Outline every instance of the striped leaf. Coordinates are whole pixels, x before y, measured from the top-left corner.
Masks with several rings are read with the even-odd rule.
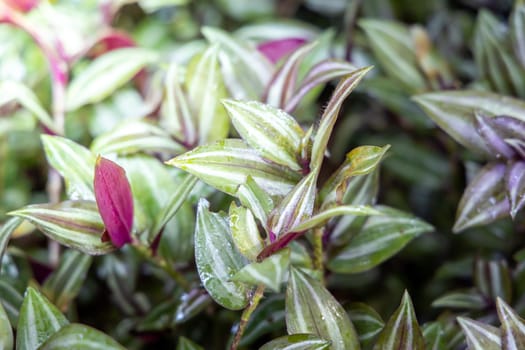
[[[486,261],[481,259],[476,259],[474,266],[474,279],[476,288],[487,298],[490,300],[494,300],[499,297],[508,302],[510,302],[512,295],[512,277],[511,272],[505,260]]]
[[[525,320],[522,318],[506,303],[501,298],[497,298],[497,308],[498,316],[501,322],[501,328],[502,350],[516,350],[525,349]]]
[[[2,261],[3,255],[7,247],[10,238],[12,234],[22,222],[23,221],[21,218],[16,217],[12,218],[11,218],[4,223],[0,229],[0,267]]]
[[[427,350],[446,350],[447,346],[444,327],[442,325],[438,320],[433,322],[427,323],[423,326],[423,335],[425,339],[426,347]]]
[[[255,101],[245,102],[226,100],[223,103],[227,110],[234,126],[245,142],[258,151],[261,156],[276,163],[297,171],[301,169],[298,159],[300,154],[301,140],[304,134],[300,126],[295,119],[283,111],[273,107]]]
[[[251,261],[255,261],[258,255],[264,246],[264,242],[260,234],[254,217],[251,210],[242,206],[238,206],[232,201],[229,211],[229,217],[230,229],[235,245],[240,252],[242,254]]]
[[[228,135],[229,125],[229,120],[226,112],[220,101],[228,96],[227,95],[219,65],[218,56],[218,50],[216,46],[212,46],[203,53],[194,57],[190,62],[187,68],[186,77],[186,87],[191,109],[198,122],[197,128],[198,132],[198,140],[199,144],[204,144],[223,139]]]
[[[469,350],[501,350],[501,331],[497,328],[474,320],[466,317],[458,317],[457,320],[461,327],[466,337],[466,339]]]
[[[104,226],[95,202],[89,201],[67,201],[57,204],[46,204],[30,205],[10,213],[10,215],[21,217],[28,220],[36,226],[46,235],[50,238],[64,245],[81,251],[87,254],[94,255],[106,254],[116,249],[110,242],[102,242],[101,235],[104,230]]]
[[[401,304],[391,317],[380,334],[377,342],[374,347],[374,350],[425,350],[425,341],[417,320],[409,294],[405,291]]]
[[[340,82],[334,91],[323,114],[316,134],[312,146],[310,168],[315,171],[315,169],[320,168],[325,153],[327,149],[329,139],[338,117],[339,111],[344,101],[355,88],[364,76],[372,67],[364,67],[356,70],[344,77]]]
[[[135,120],[136,121],[128,121],[118,126],[112,130],[95,138],[90,147],[91,151],[95,154],[108,154],[112,153],[123,154],[130,154],[142,152],[178,154],[183,152],[185,148],[171,139],[169,134],[162,129],[148,122]]]
[[[514,51],[515,56],[524,68],[525,66],[525,4],[517,2],[514,7],[513,11],[510,18],[510,34]]]
[[[249,174],[245,183],[240,185],[235,195],[239,200],[243,206],[250,209],[254,216],[258,219],[265,229],[267,228],[267,218],[274,207],[273,201],[270,195],[262,189]]]
[[[314,334],[321,338],[331,342],[331,349],[336,350],[360,349],[357,335],[351,322],[345,310],[323,285],[319,281],[314,279],[297,269],[291,267],[290,277],[286,293],[286,321],[287,329],[289,334],[303,333]]]
[[[383,328],[385,324],[381,317],[373,308],[366,304],[360,303],[352,303],[348,310],[350,318],[356,329],[358,336],[358,338],[363,348],[368,347],[376,338]]]
[[[272,212],[269,218],[270,240],[273,242],[275,238],[289,231],[303,221],[310,218],[313,212],[315,203],[317,172],[311,172],[300,181],[295,187],[281,202]]]
[[[401,84],[403,89],[412,93],[426,89],[426,81],[417,64],[415,45],[410,33],[409,28],[397,22],[373,19],[364,19],[359,21],[359,25],[364,31],[371,47],[374,53],[374,57],[377,58],[381,66],[386,72],[391,77]]]
[[[12,327],[8,317],[0,301],[0,350],[13,350],[14,341]]]
[[[260,262],[254,262],[245,266],[232,277],[232,281],[237,281],[245,283],[252,286],[264,285],[272,290],[276,293],[280,291],[280,287],[288,270],[290,263],[290,248],[285,248],[267,258]]]
[[[505,185],[507,193],[507,196],[510,202],[510,214],[513,219],[517,214],[525,205],[525,161],[511,161],[507,166],[505,177]]]
[[[23,301],[23,295],[15,287],[11,281],[0,279],[0,302],[3,306],[11,325],[15,326],[18,324],[19,312],[21,306]]]
[[[92,260],[91,256],[73,250],[69,250],[62,255],[60,263],[58,267],[46,280],[43,286],[43,293],[61,310],[67,310],[70,303],[79,293],[87,274],[88,270],[91,265]]]
[[[198,206],[196,230],[195,235],[195,259],[200,279],[206,289],[212,298],[223,307],[234,310],[242,309],[247,305],[249,288],[242,283],[230,280],[245,264],[243,256],[236,250],[230,234],[228,221],[222,214],[209,212],[209,204],[203,199],[201,199]]]
[[[293,335],[284,336],[280,337],[269,342],[262,346],[259,350],[319,350],[330,349],[331,342],[323,339],[322,339],[315,335],[309,334],[291,334]]]
[[[484,155],[490,158],[494,156],[487,148],[485,142],[479,134],[474,125],[475,112],[476,110],[483,114],[491,117],[499,115],[510,116],[524,122],[525,118],[525,102],[513,98],[492,93],[473,90],[464,90],[462,91],[449,91],[430,93],[418,95],[413,98],[433,121],[459,143],[473,151]]]
[[[176,350],[204,350],[203,348],[190,340],[188,338],[181,336],[179,339]]]
[[[371,216],[363,228],[345,247],[329,260],[328,266],[332,271],[342,273],[354,273],[366,271],[378,265],[393,256],[411,241],[423,233],[432,231],[433,227],[425,222],[415,217],[403,212],[387,207],[376,207],[385,215],[377,216]]]
[[[68,350],[72,349],[79,350],[97,350],[101,349],[108,350],[125,350],[125,348],[119,344],[109,336],[95,329],[85,325],[73,323],[65,326],[49,338],[38,350]]]
[[[205,37],[210,43],[219,45],[221,52],[220,58],[222,71],[225,77],[224,79],[234,99],[248,99],[259,100],[261,97],[265,88],[268,84],[272,75],[273,69],[271,63],[260,53],[256,49],[251,47],[246,43],[233,37],[225,31],[217,28],[205,27],[201,30]]]
[[[188,99],[183,91],[179,76],[180,70],[175,62],[172,62],[168,69],[165,80],[165,92],[166,96],[162,103],[162,110],[160,122],[172,135],[183,141],[185,145],[195,145],[197,141],[196,121],[191,111]]]
[[[279,195],[286,195],[300,179],[300,175],[282,166],[266,161],[253,149],[241,140],[233,139],[226,139],[210,145],[203,145],[170,160],[167,164],[175,166],[196,176],[206,183],[230,195],[235,195],[239,186],[247,181],[247,177],[251,176],[257,184],[261,188],[272,196]]]
[[[458,206],[455,223],[453,229],[456,233],[464,230],[470,227],[477,226],[489,223],[497,219],[508,215],[510,208],[510,203],[505,192],[505,183],[504,179],[506,171],[506,164],[499,163],[490,163],[483,167],[469,184],[465,190]]]
[[[45,126],[56,133],[58,133],[53,121],[49,114],[42,106],[36,95],[25,85],[19,82],[7,80],[0,82],[0,106],[2,106],[13,101],[15,101],[21,105],[30,112]]]
[[[132,48],[123,48],[110,51],[94,60],[91,64],[72,80],[67,89],[66,103],[66,107],[69,112],[87,104],[99,102],[109,96],[117,89],[126,83],[138,73],[142,69],[149,64],[155,63],[159,56],[154,52],[147,49],[134,47]]]
[[[203,311],[209,307],[212,302],[212,300],[209,295],[204,289],[199,288],[192,290],[188,293],[183,294],[180,298],[180,302],[173,318],[173,322],[176,324],[182,324],[196,316]]]
[[[70,199],[77,199],[94,200],[93,181],[94,170],[96,157],[88,150],[82,146],[66,138],[56,136],[42,135],[41,137],[44,148],[49,164],[61,174],[66,183],[67,194]]]
[[[28,286],[20,312],[20,316],[18,321],[16,345],[16,350],[37,350],[47,339],[69,323],[65,316],[39,292],[31,287]]]
[[[489,302],[484,295],[480,294],[477,290],[473,289],[471,290],[451,292],[445,294],[432,302],[432,307],[451,308],[455,309],[478,310],[482,310],[487,307]]]

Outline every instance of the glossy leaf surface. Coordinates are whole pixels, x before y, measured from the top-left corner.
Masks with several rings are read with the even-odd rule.
[[[91,327],[85,325],[73,323],[65,326],[49,338],[39,349],[42,350],[67,350],[71,349],[86,350],[96,350],[100,349],[115,350],[122,350],[126,349],[107,335]]]

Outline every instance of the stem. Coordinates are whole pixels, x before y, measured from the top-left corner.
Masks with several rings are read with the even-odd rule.
[[[231,346],[229,350],[237,350],[241,340],[243,334],[247,324],[252,314],[257,307],[264,294],[265,286],[263,285],[259,285],[252,296],[249,304],[244,310],[241,316],[240,323]]]
[[[323,281],[324,272],[323,259],[323,244],[324,228],[315,228],[313,234],[313,263],[316,270],[320,271],[321,275],[321,281]]]

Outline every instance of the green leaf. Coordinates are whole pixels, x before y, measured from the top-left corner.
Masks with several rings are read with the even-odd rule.
[[[252,212],[248,209],[242,206],[238,206],[232,201],[229,211],[229,217],[230,229],[235,245],[240,252],[242,254],[251,261],[255,261],[258,255],[264,246],[264,242],[260,234]]]
[[[44,204],[30,205],[10,213],[10,215],[21,217],[28,220],[38,227],[42,232],[50,238],[64,245],[81,251],[87,254],[94,255],[106,254],[116,249],[110,242],[102,242],[101,236],[104,229],[104,225],[100,216],[95,202],[91,201],[67,201],[57,204]]]
[[[295,119],[282,110],[255,101],[245,102],[226,100],[223,103],[227,110],[234,126],[245,142],[258,151],[261,156],[274,162],[288,167],[293,170],[297,171],[301,170],[301,166],[298,161],[300,153],[301,141],[304,134],[300,126]]]
[[[497,307],[498,316],[501,322],[501,328],[502,350],[519,350],[525,348],[525,320],[520,317],[505,301],[498,297],[496,305]]]
[[[5,222],[0,229],[0,267],[2,261],[3,255],[7,247],[10,238],[12,234],[18,227],[22,222],[23,220],[20,218],[14,217]]]
[[[426,347],[427,350],[446,350],[447,343],[446,343],[444,327],[442,325],[438,320],[433,322],[427,323],[423,326],[423,335],[425,339]]]
[[[33,114],[45,126],[56,133],[58,133],[54,123],[50,116],[42,106],[36,95],[26,86],[20,82],[7,80],[0,82],[0,107],[12,101],[16,101]]]
[[[239,186],[247,181],[247,177],[251,176],[261,189],[272,195],[286,195],[300,178],[299,174],[279,165],[267,162],[257,152],[240,140],[234,139],[226,139],[210,145],[203,145],[168,161],[167,164],[175,166],[196,176],[206,183],[230,195],[235,195]]]
[[[374,347],[374,350],[400,350],[404,349],[409,350],[425,350],[425,341],[417,320],[409,294],[405,291],[401,304],[389,320],[381,333],[377,342]]]
[[[43,286],[43,293],[61,310],[67,310],[70,303],[78,294],[86,278],[87,273],[92,261],[91,256],[73,250],[69,250],[62,255],[60,263],[58,267],[46,280]]]
[[[472,90],[465,90],[463,91],[445,91],[418,95],[413,98],[423,109],[432,120],[458,142],[471,150],[492,158],[493,154],[487,149],[485,142],[476,130],[474,120],[476,111],[482,114],[490,117],[498,115],[510,116],[519,120],[525,121],[525,102],[513,98],[492,93]]]
[[[127,82],[144,67],[157,61],[158,55],[151,50],[135,47],[133,48],[123,48],[110,51],[94,60],[90,65],[71,81],[67,90],[66,103],[66,110],[71,111],[77,109],[82,106],[87,104],[99,102],[109,96],[117,89]]]
[[[461,327],[466,337],[467,343],[469,350],[501,350],[501,331],[497,328],[474,320],[466,317],[458,317],[457,320]]]
[[[124,154],[129,154],[141,152],[161,153],[165,152],[171,155],[181,153],[186,149],[171,139],[168,133],[147,121],[127,121],[114,129],[106,133],[101,135],[94,139],[90,147],[93,154],[107,154],[111,153]]]
[[[267,228],[267,217],[274,208],[274,204],[271,196],[260,187],[250,175],[248,175],[245,183],[240,185],[235,195],[238,198],[242,205],[250,209],[254,216],[258,219],[265,229]]]
[[[196,231],[195,234],[195,259],[200,279],[206,289],[212,298],[223,307],[234,310],[238,310],[243,308],[247,305],[249,288],[239,282],[231,281],[232,278],[245,264],[243,256],[236,250],[230,234],[228,221],[222,214],[209,212],[209,204],[202,198],[198,205]]]
[[[47,339],[69,323],[67,319],[60,312],[56,307],[52,304],[39,292],[31,287],[28,287],[25,296],[20,312],[20,316],[18,321],[16,345],[16,350],[34,350],[41,349],[40,347]]]
[[[335,272],[344,273],[354,273],[366,271],[378,265],[394,255],[415,238],[425,232],[433,231],[433,227],[421,220],[406,213],[387,207],[376,207],[385,214],[381,216],[371,216],[361,231],[340,251],[332,258],[328,261],[328,268]]]
[[[366,304],[360,303],[352,303],[348,310],[351,321],[354,325],[358,335],[359,340],[363,348],[364,348],[370,345],[383,328],[385,324],[381,317],[373,308]]]
[[[178,344],[176,350],[204,350],[203,348],[190,340],[188,338],[181,336],[179,339]]]
[[[168,263],[179,263],[183,262],[188,263],[191,259],[193,262],[194,252],[195,210],[194,212],[194,206],[188,201],[187,201],[181,205],[174,215],[166,224],[162,230],[160,241],[158,248],[158,254],[166,259]]]
[[[69,324],[60,329],[60,330],[51,336],[38,350],[68,350],[72,349],[79,350],[96,350],[100,349],[115,350],[125,350],[125,348],[119,344],[109,336],[95,329],[85,325],[79,324]]]
[[[192,111],[198,122],[198,140],[199,144],[204,144],[223,139],[228,135],[229,125],[229,120],[225,110],[219,101],[227,96],[219,66],[218,55],[218,50],[216,46],[212,46],[205,51],[202,55],[196,55],[189,64],[186,74],[186,86],[188,93],[188,97]]]
[[[288,270],[290,263],[290,248],[285,248],[267,258],[260,262],[253,262],[245,266],[235,274],[232,278],[233,281],[243,282],[252,286],[256,286],[262,284],[277,293],[280,291],[280,287]]]
[[[200,289],[194,289],[187,293],[183,294],[180,298],[180,303],[175,313],[173,320],[174,324],[180,324],[184,323],[190,319],[194,317],[204,310],[209,307],[212,302],[212,300],[209,295],[205,290],[198,288]]]
[[[385,70],[388,75],[400,83],[402,88],[411,93],[424,90],[426,87],[426,81],[419,68],[416,57],[416,49],[409,30],[406,26],[397,22],[373,19],[363,19],[359,21],[359,25],[364,31],[376,58],[380,62],[381,68]]]
[[[233,37],[225,31],[216,28],[204,27],[201,32],[211,44],[218,44],[223,54],[220,56],[221,64],[225,77],[225,81],[232,95],[236,99],[250,99],[259,100],[262,96],[264,90],[271,78],[273,69],[269,61],[260,53],[256,49],[251,47],[246,43]]]
[[[515,56],[524,68],[525,66],[525,4],[516,2],[514,9],[511,15],[510,22],[510,34],[514,51]]]
[[[0,350],[12,350],[14,342],[12,328],[5,310],[0,301]]]
[[[291,334],[293,335],[284,336],[280,337],[269,342],[262,346],[259,350],[319,350],[330,349],[330,341],[322,339],[315,335],[309,334]]]
[[[18,324],[19,312],[21,306],[23,301],[23,297],[21,293],[16,289],[10,281],[0,279],[0,302],[3,306],[11,325],[15,326]]]
[[[510,302],[512,295],[512,278],[510,270],[505,260],[487,261],[476,259],[474,267],[474,279],[476,288],[486,297],[490,300],[494,300],[499,297],[508,302]]]
[[[270,235],[274,235],[277,237],[288,232],[303,221],[310,218],[313,212],[315,203],[317,174],[316,172],[311,172],[298,183],[292,191],[290,191],[277,207],[276,206],[269,218]],[[274,238],[270,237],[271,241]]]
[[[432,307],[452,308],[456,309],[479,310],[485,309],[488,305],[487,299],[485,297],[475,290],[468,290],[466,291],[462,291],[450,292],[432,302]]]
[[[286,293],[286,321],[288,334],[303,333],[314,334],[323,339],[331,341],[331,349],[337,350],[360,349],[357,335],[351,322],[345,310],[330,293],[319,281],[315,280],[299,270],[291,267],[290,277]]]
[[[66,184],[67,193],[70,199],[77,199],[94,200],[93,183],[94,170],[96,157],[88,150],[82,146],[66,138],[57,136],[43,135],[41,137],[47,159],[51,166],[59,172],[65,180]]]
[[[334,91],[323,114],[316,134],[312,145],[310,169],[314,171],[320,167],[325,153],[327,149],[328,142],[338,117],[339,111],[344,101],[355,88],[364,76],[372,67],[365,67],[356,70],[344,77],[340,82]]]
[[[505,183],[504,178],[506,170],[506,164],[499,163],[490,163],[480,170],[479,172],[469,184],[465,190],[458,206],[455,223],[452,231],[457,233],[473,226],[478,226],[492,222],[502,217],[509,215],[510,207],[510,203],[505,192]]]

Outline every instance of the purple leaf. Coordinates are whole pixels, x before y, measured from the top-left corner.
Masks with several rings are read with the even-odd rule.
[[[99,156],[97,159],[95,167],[94,186],[95,197],[99,211],[105,226],[105,229],[112,243],[119,248],[132,241],[131,234],[133,223],[133,199],[130,185],[126,177],[124,169],[115,163]]]
[[[512,138],[525,139],[525,122],[519,119],[515,118],[511,116],[502,115],[498,115],[491,118],[492,127],[496,129],[498,134],[505,138]]]
[[[504,140],[508,145],[512,147],[517,154],[523,159],[525,159],[525,141],[520,139],[509,138],[511,139],[506,139]]]
[[[476,111],[475,114],[474,124],[477,132],[481,137],[485,143],[488,150],[497,158],[505,157],[506,158],[512,158],[515,154],[514,150],[504,141],[503,136],[499,133],[491,119],[493,119],[492,117],[488,117],[487,115],[480,111]]]
[[[517,161],[511,163],[507,166],[507,170],[505,176],[505,180],[507,195],[510,201],[510,214],[513,219],[518,211],[522,209],[525,204],[525,161]]]
[[[276,63],[284,56],[295,50],[307,41],[303,38],[286,38],[284,39],[273,40],[262,43],[257,46],[257,49],[273,63]]]

